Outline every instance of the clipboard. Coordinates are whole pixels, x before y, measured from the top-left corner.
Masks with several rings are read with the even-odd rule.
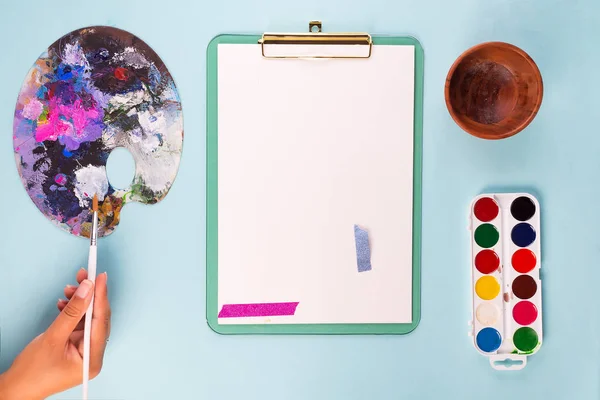
[[[206,247],[207,323],[218,334],[405,334],[414,330],[420,321],[423,74],[424,54],[420,43],[412,37],[373,36],[367,33],[323,33],[321,22],[311,21],[307,33],[266,33],[262,35],[219,35],[207,47],[207,198]],[[357,270],[359,242],[356,229],[367,234],[370,254],[370,270]]]

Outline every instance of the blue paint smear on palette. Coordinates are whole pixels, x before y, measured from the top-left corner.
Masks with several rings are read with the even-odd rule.
[[[527,247],[535,241],[536,237],[536,232],[532,225],[525,223],[519,223],[512,229],[511,236],[512,241],[516,245],[520,247]]]
[[[370,271],[372,269],[370,257],[371,257],[368,232],[362,229],[358,226],[354,225],[357,261],[358,272]]]
[[[477,335],[476,341],[479,349],[484,352],[489,353],[496,351],[500,347],[502,340],[500,333],[495,328],[488,327],[481,330]]]

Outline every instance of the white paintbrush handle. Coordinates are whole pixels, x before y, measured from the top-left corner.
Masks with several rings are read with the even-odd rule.
[[[88,400],[88,395],[89,370],[90,364],[90,350],[91,328],[94,299],[92,294],[92,299],[85,315],[84,330],[83,366],[83,400]],[[97,251],[97,245],[92,245],[89,250],[88,269],[88,275],[87,279],[95,283],[96,273]]]

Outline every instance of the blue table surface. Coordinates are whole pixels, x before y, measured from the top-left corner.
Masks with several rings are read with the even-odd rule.
[[[368,2],[333,0],[188,2],[181,0],[26,1],[2,0],[0,7],[0,75],[3,87],[0,93],[0,174],[2,185],[0,228],[0,370],[4,370],[24,345],[46,327],[56,315],[55,302],[87,258],[87,242],[63,233],[38,212],[18,180],[12,149],[12,122],[17,93],[28,69],[43,50],[61,35],[83,26],[102,24],[129,30],[151,45],[167,64],[179,88],[183,104],[185,127],[184,153],[178,178],[167,198],[156,206],[127,205],[118,231],[101,243],[99,266],[108,271],[110,299],[113,307],[113,331],[101,375],[91,383],[92,398],[115,399],[480,399],[600,399],[600,329],[597,290],[600,277],[597,200],[600,196],[600,137],[597,130],[600,52],[595,39],[600,37],[600,2],[593,0],[372,0]],[[416,330],[408,336],[294,336],[222,337],[211,331],[205,321],[205,130],[206,44],[219,33],[261,33],[265,31],[304,31],[310,19],[323,19],[325,31],[363,31],[386,34],[408,34],[419,38],[425,53],[423,214],[422,321]],[[544,345],[522,372],[495,372],[475,350],[467,335],[470,301],[469,236],[466,228],[469,201],[486,189],[531,190],[539,196],[543,211]],[[538,64],[544,80],[545,94],[539,115],[523,133],[499,142],[478,140],[460,130],[452,121],[444,104],[443,87],[448,69],[459,54],[474,44],[492,40],[508,41],[526,50]],[[80,386],[54,398],[81,399]]]

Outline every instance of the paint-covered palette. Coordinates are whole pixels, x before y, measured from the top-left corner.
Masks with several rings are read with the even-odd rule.
[[[105,236],[114,231],[119,223],[122,208],[128,202],[154,204],[162,200],[170,190],[178,171],[183,146],[183,124],[181,104],[174,81],[162,60],[146,43],[131,33],[113,27],[95,26],[80,29],[63,36],[42,53],[28,73],[19,93],[14,115],[13,143],[18,172],[29,196],[43,214],[61,228],[75,235],[88,237],[91,226],[90,214],[91,200],[96,193],[100,202],[98,236]],[[106,164],[111,151],[118,147],[125,147],[131,154],[136,164],[134,179],[128,188],[114,188],[109,181],[106,170]]]
[[[540,276],[541,260],[540,209],[538,200],[530,194],[522,193],[481,194],[472,201],[470,212],[472,291],[473,316],[471,332],[475,346],[480,353],[489,357],[492,367],[499,369],[522,369],[526,364],[527,356],[538,351],[542,343],[542,288]]]

